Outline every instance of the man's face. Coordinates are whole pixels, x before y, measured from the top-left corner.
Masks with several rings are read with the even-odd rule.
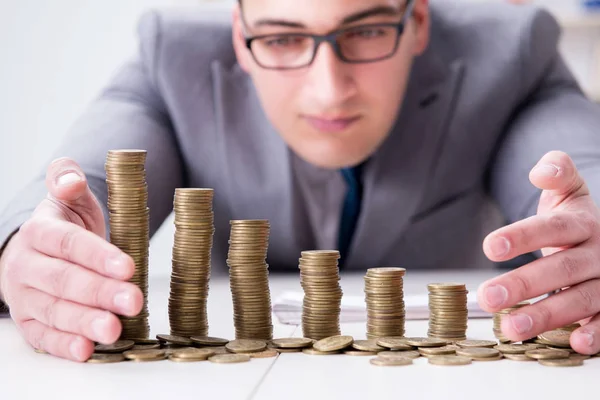
[[[327,34],[337,29],[354,28],[339,36],[339,41],[347,56],[372,56],[381,38],[391,35],[390,31],[369,28],[363,30],[358,27],[368,24],[398,23],[404,14],[405,0],[243,0],[243,7],[234,11],[233,37],[239,63],[251,75],[266,114],[288,146],[307,162],[326,168],[339,168],[357,165],[373,154],[386,138],[396,120],[403,98],[413,58],[427,47],[429,24],[427,0],[417,0],[413,16],[400,39],[397,51],[389,58],[375,62],[352,64],[341,61],[327,42],[320,45],[313,61],[309,66],[290,70],[275,70],[262,68],[245,46],[244,36],[298,33]],[[262,43],[263,58],[300,64],[310,52],[310,39],[282,39]]]

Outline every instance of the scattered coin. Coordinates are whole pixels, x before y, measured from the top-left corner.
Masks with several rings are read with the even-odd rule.
[[[331,355],[342,354],[341,351],[319,351],[313,348],[306,348],[302,349],[302,351],[304,354],[313,355]]]
[[[188,339],[190,338],[174,335],[159,334],[156,336],[159,341],[184,346],[189,346],[193,344],[192,340]]]
[[[102,353],[117,353],[125,351],[131,349],[135,344],[135,342],[131,340],[119,340],[114,343],[105,345],[106,344],[97,344],[95,347],[95,352]]]
[[[467,348],[460,348],[456,350],[456,354],[461,356],[465,356],[480,359],[478,358],[496,357],[501,355],[499,351],[495,349],[489,348],[482,348],[471,347]]]
[[[278,356],[279,352],[274,349],[268,348],[262,351],[249,353],[237,353],[239,354],[246,355],[252,358],[270,358]]]
[[[48,352],[44,351],[46,350],[34,348],[34,351],[39,354],[48,354]]]
[[[382,347],[392,350],[413,350],[417,346],[413,346],[407,343],[406,338],[402,337],[383,337],[376,340],[376,344]]]
[[[244,353],[257,352],[265,350],[267,346],[266,342],[261,340],[239,339],[228,342],[225,346],[228,351],[235,353]]]
[[[570,347],[570,341],[571,331],[558,329],[551,331],[545,332],[539,335],[538,334],[538,339],[543,343],[547,345],[563,348],[563,347],[567,348]]]
[[[418,349],[419,353],[422,355],[445,355],[456,354],[457,349],[461,349],[457,346],[453,345],[446,345],[448,346],[436,347],[422,347]]]
[[[99,353],[94,353],[87,361],[87,363],[99,364],[114,363],[125,361],[124,355],[120,353],[111,354]]]
[[[303,348],[311,346],[314,342],[314,339],[304,338],[281,338],[277,339],[270,340],[275,347],[280,348]]]
[[[493,347],[498,345],[499,344],[495,341],[481,340],[462,340],[464,341],[460,341],[456,342],[456,346],[457,345],[464,348],[470,347],[485,348],[493,348]]]
[[[446,340],[434,338],[414,337],[410,338],[406,338],[405,340],[407,344],[412,346],[419,347],[441,347],[447,345]]]
[[[211,349],[189,348],[185,348],[187,349],[175,350],[172,351],[171,356],[174,356],[178,358],[200,360],[205,360],[217,353]]]
[[[443,356],[435,356],[428,359],[429,364],[437,365],[452,366],[458,366],[471,364],[472,362],[471,358],[463,356],[441,355]]]
[[[528,350],[532,350],[540,348],[540,345],[536,344],[511,344],[503,343],[498,345],[493,347],[493,348],[498,350],[504,354],[524,354]]]
[[[557,359],[568,358],[570,354],[567,350],[545,349],[536,349],[534,350],[530,350],[526,351],[525,355],[532,358],[540,360],[541,359]]]
[[[150,339],[135,338],[130,340],[133,340],[135,343],[135,345],[145,345],[160,344],[160,341],[156,339],[151,339]]]
[[[123,354],[127,359],[140,362],[147,361],[151,361],[162,360],[167,357],[166,352],[163,350],[131,350],[123,352]]]
[[[410,351],[382,351],[377,353],[378,357],[389,357],[394,358],[401,357],[415,359],[420,357],[422,355],[417,351],[412,350]]]
[[[148,350],[159,349],[161,348],[160,344],[145,344],[139,345],[135,344],[131,349],[132,350]]]
[[[393,357],[395,358],[387,357],[375,357],[370,360],[370,364],[378,366],[404,366],[413,364],[413,359],[406,357]]]
[[[191,358],[179,357],[173,354],[172,354],[168,356],[168,360],[176,362],[186,363],[193,362],[198,362],[205,361],[208,359],[206,358]]]
[[[351,350],[348,350],[344,351],[344,354],[352,356],[374,356],[378,354],[378,352],[376,351],[369,351]]]
[[[271,348],[274,350],[278,352],[279,353],[295,353],[302,352],[303,349],[301,348]]]
[[[545,366],[565,367],[580,366],[584,364],[584,359],[574,358],[564,358],[562,359],[538,359],[538,363]]]
[[[375,352],[385,350],[385,348],[381,346],[378,345],[376,340],[371,339],[369,340],[355,340],[352,345],[353,348],[357,350],[364,351],[368,351]]]
[[[578,359],[585,360],[590,358],[592,356],[588,355],[587,355],[575,353],[576,354],[572,354],[568,357],[571,359]]]
[[[191,336],[190,339],[193,343],[206,346],[223,346],[230,342],[229,341],[228,339],[204,336]]]
[[[313,348],[319,351],[326,352],[342,350],[352,345],[354,340],[352,336],[337,335],[319,340],[313,344]]]
[[[238,354],[217,354],[209,357],[209,361],[214,363],[225,364],[237,363],[248,362],[250,361],[250,357],[246,355]]]
[[[514,354],[510,353],[504,353],[503,356],[504,358],[515,361],[535,361],[535,359],[527,356],[523,353]]]

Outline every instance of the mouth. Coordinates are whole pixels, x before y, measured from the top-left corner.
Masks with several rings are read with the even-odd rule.
[[[346,130],[360,119],[358,116],[354,117],[332,118],[321,117],[315,116],[303,116],[304,119],[315,129],[322,132],[331,133],[337,133],[342,132]]]

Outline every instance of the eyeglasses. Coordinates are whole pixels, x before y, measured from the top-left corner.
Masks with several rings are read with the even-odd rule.
[[[356,64],[376,62],[392,57],[397,51],[401,37],[408,21],[411,17],[415,0],[408,0],[406,10],[401,21],[396,23],[369,24],[351,27],[335,31],[325,35],[317,35],[301,33],[277,34],[263,35],[246,38],[246,45],[258,65],[265,69],[284,70],[304,68],[310,65],[314,60],[319,46],[325,42],[330,44],[338,57],[343,62]]]

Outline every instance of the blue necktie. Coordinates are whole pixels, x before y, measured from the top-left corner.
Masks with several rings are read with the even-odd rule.
[[[356,167],[343,169],[340,171],[346,182],[348,188],[344,202],[341,216],[338,240],[338,247],[341,257],[339,264],[342,267],[349,250],[357,223],[361,208],[362,192],[361,178],[362,164]]]

